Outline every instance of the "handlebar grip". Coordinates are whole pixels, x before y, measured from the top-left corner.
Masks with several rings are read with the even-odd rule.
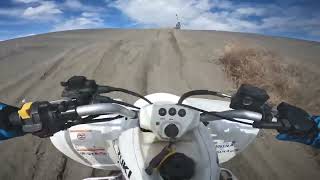
[[[57,132],[66,128],[66,123],[69,118],[75,118],[79,116],[75,115],[75,110],[67,111],[62,114],[59,110],[59,104],[52,104],[48,102],[44,101],[42,102],[38,102],[28,103],[28,108],[25,110],[24,106],[18,111],[14,112],[9,115],[9,120],[11,124],[17,126],[21,127],[22,131],[25,133],[31,133],[37,136],[42,137],[47,137],[52,135]]]
[[[11,106],[0,102],[0,140],[4,140],[9,139],[16,137],[21,136],[25,134],[22,130],[20,126],[10,121],[10,115],[17,112],[20,109],[17,107]]]
[[[245,110],[227,110],[229,111],[216,112],[217,115],[220,115],[224,117],[239,119],[245,119],[253,121],[252,126],[252,127],[262,129],[275,129],[279,131],[289,130],[290,124],[288,124],[278,121],[277,118],[273,117],[270,121],[266,121],[263,117],[262,114],[256,112]],[[205,115],[201,115],[201,119],[199,119],[203,122],[208,122],[218,120],[223,120],[223,118],[214,116],[210,114],[203,114]]]
[[[253,126],[254,128],[265,129],[270,129],[283,130],[287,130],[287,129],[282,123],[278,122],[265,122],[262,121],[258,122],[253,122]]]
[[[127,117],[132,118],[137,118],[138,115],[136,111],[130,110],[122,106],[117,104],[107,103],[93,104],[80,106],[76,106],[75,104],[64,101],[52,103],[46,101],[38,102],[28,103],[19,110],[17,107],[17,111],[11,114],[9,118],[11,124],[21,127],[22,131],[26,133],[31,133],[37,136],[42,137],[48,137],[61,130],[63,130],[82,122],[81,116],[90,116],[101,115],[110,113],[117,114]]]
[[[12,112],[12,113],[8,115],[10,116],[8,116],[10,124],[14,126],[22,126],[23,124],[19,115],[18,112]]]

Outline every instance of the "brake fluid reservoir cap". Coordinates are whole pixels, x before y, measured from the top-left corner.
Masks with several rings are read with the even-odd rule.
[[[170,124],[166,126],[164,130],[165,135],[170,138],[174,138],[178,135],[179,131],[178,127],[174,124]]]

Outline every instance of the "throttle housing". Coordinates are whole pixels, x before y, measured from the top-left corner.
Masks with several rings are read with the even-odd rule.
[[[65,82],[61,82],[61,84],[64,88],[63,92],[62,93],[62,97],[66,97],[77,100],[79,105],[84,105],[89,103],[92,99],[93,95],[97,92],[98,86],[94,80],[88,80],[86,77],[82,76],[74,76]]]
[[[246,84],[242,84],[234,96],[232,96],[230,106],[230,108],[235,109],[243,109],[257,112],[261,112],[262,108],[262,106],[266,103],[269,98],[269,96],[266,91],[257,87],[255,87],[251,85]]]

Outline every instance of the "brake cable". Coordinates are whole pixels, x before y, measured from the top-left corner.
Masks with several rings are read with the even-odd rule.
[[[233,122],[242,123],[242,124],[251,125],[252,127],[253,123],[249,123],[237,120],[233,118],[228,117],[221,115],[220,115],[215,112],[211,112],[207,111],[191,106],[183,104],[177,104],[184,107],[185,107],[201,112],[205,114],[207,114],[223,119]]]
[[[152,102],[143,96],[137,93],[126,89],[114,87],[106,86],[99,86],[98,89],[98,93],[105,93],[116,92],[120,92],[134,96],[142,99],[150,104],[154,104]]]
[[[119,119],[124,117],[120,115],[117,115],[117,116],[109,118],[95,119],[91,118],[82,122],[80,122],[80,124],[95,123],[101,122],[105,122],[114,120]]]
[[[189,97],[197,95],[209,95],[225,98],[231,98],[231,96],[220,92],[215,91],[203,90],[192,90],[194,91],[190,91],[183,94],[180,98],[177,104],[182,104],[183,101]]]
[[[207,90],[194,90],[185,93],[181,96],[177,104],[178,105],[179,105],[190,108],[191,109],[196,110],[205,114],[208,114],[219,118],[228,120],[234,122],[240,123],[248,125],[254,125],[251,123],[243,122],[238,120],[220,115],[215,112],[211,112],[207,111],[191,106],[183,104],[182,104],[184,100],[188,98],[189,97],[197,95],[209,95],[216,96],[224,98],[231,98],[231,96],[220,92]]]
[[[62,95],[64,97],[68,97],[72,99],[76,99],[82,102],[82,104],[87,104],[85,103],[91,102],[90,101],[92,97],[100,94],[113,92],[116,91],[122,92],[142,99],[149,103],[150,104],[152,104],[152,102],[143,96],[135,92],[121,88],[114,87],[108,86],[101,86],[96,84],[95,80],[89,80],[84,76],[73,76],[65,82],[61,82],[61,84],[64,88]]]
[[[124,117],[120,115],[113,117],[109,118],[93,119],[99,116],[97,115],[93,115],[95,116],[89,116],[85,118],[80,119],[76,121],[72,121],[68,122],[65,124],[65,128],[70,128],[72,126],[83,124],[97,123],[102,122],[106,122],[122,118]]]

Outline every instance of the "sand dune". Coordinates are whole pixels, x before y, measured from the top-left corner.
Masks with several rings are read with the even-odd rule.
[[[265,48],[279,54],[290,63],[302,63],[317,71],[320,65],[320,44],[315,42],[302,41],[291,39],[279,38],[237,33],[207,31],[145,30],[81,30],[53,33],[0,42],[0,97],[1,101],[18,106],[24,98],[28,101],[59,99],[62,89],[59,85],[60,82],[74,75],[84,75],[95,80],[99,83],[130,89],[145,94],[160,92],[167,92],[179,95],[186,91],[193,89],[209,89],[227,92],[233,90],[233,84],[227,78],[217,60],[223,52],[223,48],[229,43],[240,43],[246,46]],[[27,136],[0,143],[0,160],[2,164],[0,171],[0,179],[79,179],[94,175],[102,175],[107,173],[85,167],[65,157],[52,146],[50,141],[30,136]],[[298,145],[277,142],[271,135],[259,136],[255,143],[245,152],[225,165],[233,170],[240,179],[313,179],[320,176],[320,166],[304,148]],[[125,96],[120,96],[124,101],[135,102],[133,98]]]

